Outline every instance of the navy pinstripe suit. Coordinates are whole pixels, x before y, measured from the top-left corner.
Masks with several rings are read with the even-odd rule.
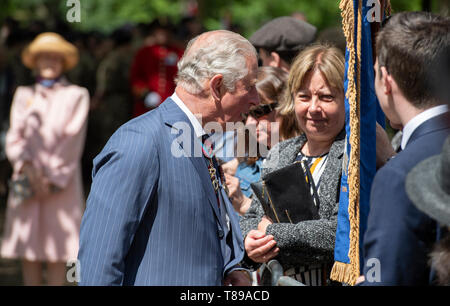
[[[235,269],[244,256],[243,240],[237,217],[229,200],[223,192],[224,204],[219,209],[204,157],[174,157],[171,151],[193,152],[196,141],[193,129],[187,117],[177,105],[169,98],[156,109],[125,124],[112,136],[103,150],[94,160],[93,181],[81,227],[79,255],[81,280],[80,285],[221,285],[226,274]],[[227,231],[219,210],[227,208],[231,228]],[[191,133],[174,128],[181,122],[190,127]]]

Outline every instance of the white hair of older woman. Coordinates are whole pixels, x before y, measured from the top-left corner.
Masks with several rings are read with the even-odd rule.
[[[185,53],[178,63],[178,73],[175,80],[177,85],[181,86],[188,92],[192,94],[200,94],[204,89],[204,82],[219,74],[223,75],[223,83],[226,89],[230,92],[234,92],[236,82],[242,79],[248,74],[247,59],[252,56],[257,56],[256,50],[247,39],[236,33],[224,30],[219,30],[213,35],[208,35],[200,41],[199,38],[202,34],[192,39],[188,44]]]

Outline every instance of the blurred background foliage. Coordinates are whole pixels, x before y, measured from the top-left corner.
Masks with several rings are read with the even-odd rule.
[[[198,5],[197,13],[203,23],[208,30],[223,28],[232,24],[234,29],[248,36],[264,23],[271,19],[298,11],[305,14],[309,22],[317,26],[320,30],[328,27],[339,26],[341,21],[338,5],[338,0],[235,0],[197,0]],[[109,34],[113,29],[126,24],[147,23],[157,18],[163,17],[176,23],[189,12],[193,0],[79,0],[81,8],[81,23],[71,23],[70,26],[83,31],[98,31]],[[0,21],[7,17],[12,17],[26,27],[30,21],[44,21],[50,28],[61,21],[65,22],[67,12],[70,8],[67,0],[1,0]],[[399,11],[430,10],[447,14],[450,4],[450,0],[391,0],[394,12]]]

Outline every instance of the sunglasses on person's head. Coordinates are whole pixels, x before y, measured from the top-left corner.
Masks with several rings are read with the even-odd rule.
[[[250,116],[256,119],[260,118],[270,113],[275,109],[278,104],[278,102],[272,102],[274,103],[267,104],[263,104],[250,109],[248,113],[243,113],[241,114],[244,121]]]

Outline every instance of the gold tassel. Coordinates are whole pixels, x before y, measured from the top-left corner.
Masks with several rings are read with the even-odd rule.
[[[353,265],[340,262],[335,262],[335,264],[334,264],[331,272],[330,277],[333,280],[337,280],[344,283],[350,284],[354,285],[352,283],[352,266]]]
[[[356,47],[354,38],[354,9],[352,0],[342,0],[340,3],[340,8],[343,21],[343,30],[347,43],[347,47],[349,51],[348,68],[348,85],[346,95],[348,99],[350,107],[350,134],[349,141],[351,148],[348,171],[349,199],[348,211],[350,226],[350,242],[348,255],[350,260],[350,264],[339,262],[335,262],[330,277],[333,280],[349,284],[354,285],[360,273],[359,268],[359,198],[360,176],[360,115],[359,111],[360,95],[360,74],[362,26],[362,0],[359,0],[357,19],[358,24]],[[355,62],[357,66],[355,72]],[[358,49],[355,53],[355,47]],[[355,81],[355,74],[357,80]]]

